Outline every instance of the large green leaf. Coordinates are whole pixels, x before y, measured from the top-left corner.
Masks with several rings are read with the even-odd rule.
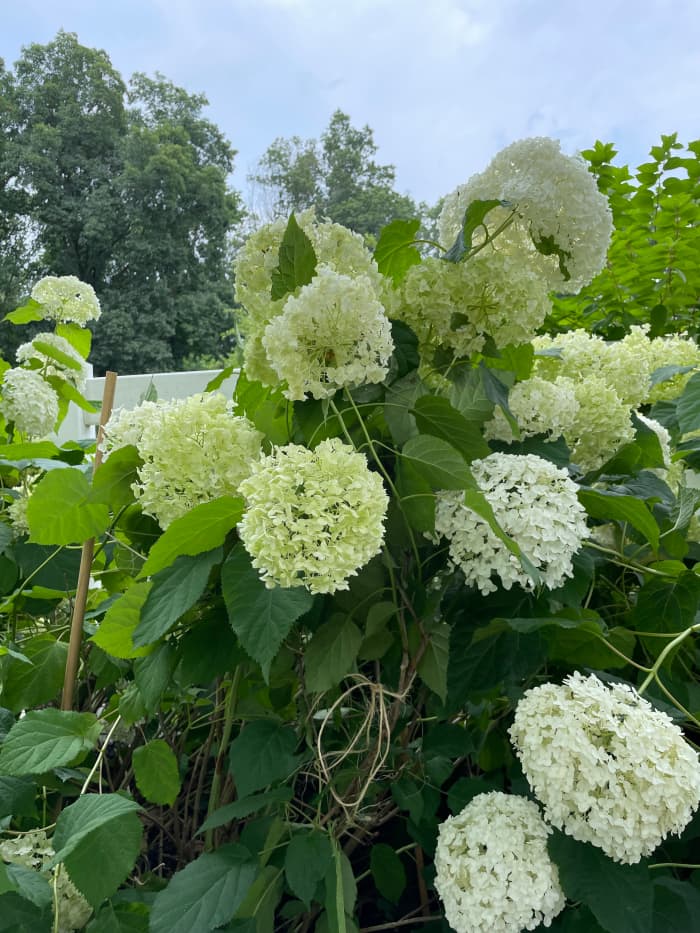
[[[110,520],[108,508],[105,504],[90,502],[90,486],[86,477],[80,470],[69,468],[47,473],[37,485],[28,501],[27,518],[30,529],[30,539],[31,543],[59,545],[80,544],[103,533],[109,525]]]
[[[31,816],[35,814],[35,797],[37,790],[36,784],[31,779],[7,776],[0,776],[0,819],[7,816]]]
[[[446,398],[428,395],[417,399],[411,414],[415,417],[416,424],[420,432],[444,439],[459,451],[467,461],[485,457],[489,455],[491,451],[484,438],[480,425],[476,422],[467,420]]]
[[[394,441],[398,445],[403,444],[410,438],[415,436],[419,433],[415,418],[412,410],[420,398],[429,395],[430,391],[421,380],[417,371],[413,370],[387,388],[384,409],[384,416]]]
[[[271,784],[289,777],[298,766],[301,760],[295,753],[297,739],[293,730],[273,719],[263,719],[247,724],[230,746],[230,767],[235,780],[239,797],[245,797]]]
[[[656,551],[659,545],[659,528],[657,523],[646,504],[635,496],[619,495],[591,489],[579,489],[578,494],[579,499],[586,511],[591,517],[608,521],[616,521],[627,523],[641,533]]]
[[[406,220],[396,219],[382,228],[375,250],[374,257],[380,272],[392,279],[395,286],[402,281],[410,267],[421,262],[421,255],[415,244],[415,240],[420,226],[420,219]]]
[[[308,832],[295,832],[286,850],[285,857],[285,872],[288,883],[293,893],[309,907],[320,883],[324,878],[333,859],[333,850],[330,838],[327,834],[312,830]]]
[[[57,323],[55,330],[57,334],[67,340],[78,352],[85,359],[89,357],[92,340],[92,332],[87,328],[75,323]]]
[[[149,909],[146,904],[138,902],[113,904],[109,902],[104,904],[86,928],[86,933],[148,933],[149,927]]]
[[[106,503],[114,512],[134,502],[135,498],[132,486],[138,479],[138,468],[142,463],[135,446],[128,445],[112,452],[108,458],[94,474],[91,501]]]
[[[320,626],[307,646],[304,657],[305,680],[308,689],[312,692],[323,692],[337,686],[345,675],[353,669],[362,641],[362,633],[349,616],[339,615]]]
[[[632,627],[647,631],[669,633],[682,631],[694,623],[700,604],[700,576],[693,571],[685,571],[673,580],[655,577],[649,580],[639,589],[635,605],[632,611],[630,623]]]
[[[392,847],[383,843],[379,843],[372,846],[370,858],[370,868],[375,885],[380,894],[394,904],[398,902],[405,889],[407,881],[405,870],[400,858]]]
[[[447,694],[447,674],[449,655],[450,626],[446,623],[442,622],[433,626],[429,633],[429,643],[417,667],[417,671],[422,681],[444,702]]]
[[[129,659],[144,656],[152,649],[146,647],[134,647],[133,634],[139,622],[142,609],[152,585],[151,581],[140,581],[131,585],[108,609],[96,632],[90,640],[115,658]]]
[[[243,901],[255,879],[257,867],[256,860],[243,845],[231,844],[219,848],[216,852],[206,853],[174,875],[166,888],[157,894],[152,907],[149,933],[206,933],[221,926],[232,918]]]
[[[221,578],[223,595],[232,628],[246,652],[261,666],[264,677],[268,678],[271,663],[296,620],[311,608],[314,598],[304,587],[288,588],[267,588],[252,565],[250,557],[243,547],[239,546],[234,548],[222,568]]]
[[[39,908],[12,890],[11,892],[0,895],[0,933],[53,933],[52,910]]]
[[[602,928],[610,933],[652,933],[653,913],[653,890],[648,868],[644,864],[628,865],[617,863],[608,858],[597,848],[586,843],[580,843],[555,830],[548,843],[551,858],[558,868],[560,882],[565,893],[570,899],[584,903],[591,911]]]
[[[401,456],[408,461],[415,470],[428,481],[434,490],[464,489],[476,485],[471,473],[462,455],[447,441],[427,435],[422,435],[409,439],[404,446]]]
[[[287,803],[292,797],[292,788],[282,786],[269,791],[244,797],[215,810],[204,822],[198,831],[199,833],[228,824],[235,820],[241,819],[259,811],[271,804],[278,803]]]
[[[243,515],[244,505],[242,498],[224,496],[196,506],[180,518],[174,520],[152,547],[147,560],[139,575],[140,577],[150,576],[170,565],[181,555],[195,556],[223,545],[227,535],[237,524]]]
[[[293,292],[298,288],[311,282],[316,270],[317,258],[311,241],[298,224],[293,213],[289,219],[279,250],[279,260],[277,268],[272,271],[271,299],[275,300],[280,299]]]
[[[466,208],[464,221],[455,242],[443,257],[446,261],[457,262],[463,260],[467,254],[471,251],[473,234],[480,226],[484,225],[485,218],[492,209],[499,206],[510,207],[509,202],[493,199],[486,200],[473,200]]]
[[[93,713],[80,713],[47,708],[39,710],[30,711],[12,727],[0,749],[0,773],[19,776],[33,774],[42,774],[54,768],[70,764],[93,748],[100,734],[102,725]]]
[[[137,787],[145,799],[153,803],[172,806],[179,793],[181,784],[177,759],[168,744],[163,739],[155,739],[135,749],[132,755],[132,764]]]
[[[82,371],[80,362],[51,343],[35,338],[32,342],[32,346],[39,352],[59,363],[60,365],[78,372]]]
[[[136,802],[117,794],[92,794],[82,796],[62,811],[57,821],[53,842],[56,853],[52,864],[63,862],[72,881],[92,906],[96,909],[102,901],[113,894],[132,870],[140,850],[143,830],[136,811],[141,809]]]
[[[689,380],[682,394],[677,402],[676,412],[680,429],[683,434],[700,429],[700,373],[695,373]]]
[[[138,647],[148,645],[156,641],[170,630],[181,617],[200,599],[206,588],[212,568],[222,560],[222,547],[217,547],[212,550],[192,556],[184,555],[177,557],[172,564],[155,574],[152,579],[152,584],[141,609],[140,620],[132,636],[134,646]]]
[[[455,375],[454,382],[450,392],[450,400],[453,406],[469,421],[475,421],[482,424],[491,418],[495,407],[485,390],[482,377],[482,370],[462,366]]]
[[[57,641],[53,635],[44,632],[21,643],[21,651],[29,660],[31,664],[14,661],[6,667],[3,678],[2,697],[3,704],[14,712],[42,705],[54,699],[63,685],[65,668],[68,649],[65,642]]]

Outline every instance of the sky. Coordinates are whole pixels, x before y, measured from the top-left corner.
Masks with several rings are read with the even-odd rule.
[[[160,72],[192,93],[204,93],[211,102],[206,115],[218,125],[238,151],[232,184],[250,199],[254,195],[245,179],[269,144],[278,136],[319,137],[336,108],[348,113],[354,126],[371,126],[378,148],[378,161],[395,165],[397,190],[432,204],[485,165],[506,144],[529,135],[559,138],[566,153],[590,147],[596,139],[615,143],[623,163],[638,165],[661,135],[677,131],[682,142],[700,138],[700,0],[291,0],[0,0],[0,55],[10,67],[26,44],[49,42],[59,29],[75,32],[83,45],[104,49],[125,79],[135,71]]]

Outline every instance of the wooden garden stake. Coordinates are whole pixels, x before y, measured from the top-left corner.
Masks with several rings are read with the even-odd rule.
[[[83,627],[94,549],[94,537],[84,542],[82,552],[72,618],[68,654],[66,664],[61,704],[61,710],[71,710],[73,703],[73,696],[79,661]],[[117,374],[108,370],[105,377],[105,381],[99,427],[97,434],[97,446],[94,460],[93,473],[98,469],[103,459],[100,447],[104,434],[104,428],[111,414],[114,402]]]

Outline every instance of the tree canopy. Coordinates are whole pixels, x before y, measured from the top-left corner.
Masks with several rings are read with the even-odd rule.
[[[267,149],[250,179],[262,192],[262,208],[268,219],[286,216],[291,212],[314,208],[319,216],[326,217],[359,233],[376,237],[383,226],[393,219],[415,217],[419,210],[411,198],[395,191],[395,169],[393,165],[381,165],[376,160],[377,146],[370,126],[359,129],[352,126],[349,115],[336,109],[320,139],[278,138]]]
[[[126,84],[103,51],[83,47],[73,33],[60,32],[51,43],[26,47],[12,71],[4,73],[3,119],[8,140],[0,154],[1,178],[11,179],[0,187],[0,222],[16,231],[15,239],[27,243],[20,233],[30,224],[33,250],[39,270],[44,274],[75,275],[95,288],[105,312],[95,329],[93,358],[96,368],[127,372],[182,368],[188,355],[222,356],[219,337],[228,325],[233,290],[227,274],[228,233],[243,214],[239,196],[227,186],[235,152],[216,126],[203,116],[206,98],[186,92],[158,74],[154,79],[138,73]],[[3,253],[0,284],[24,267]]]

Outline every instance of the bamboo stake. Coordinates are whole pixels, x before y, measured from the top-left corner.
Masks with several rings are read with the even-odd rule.
[[[83,627],[94,549],[95,539],[91,538],[84,542],[82,552],[72,618],[69,647],[65,671],[61,705],[61,710],[71,710],[73,705],[73,697],[79,662]],[[103,458],[100,447],[104,434],[104,428],[111,414],[114,402],[117,374],[108,370],[105,379],[100,420],[97,436],[97,446],[94,460],[93,473],[100,467]]]

